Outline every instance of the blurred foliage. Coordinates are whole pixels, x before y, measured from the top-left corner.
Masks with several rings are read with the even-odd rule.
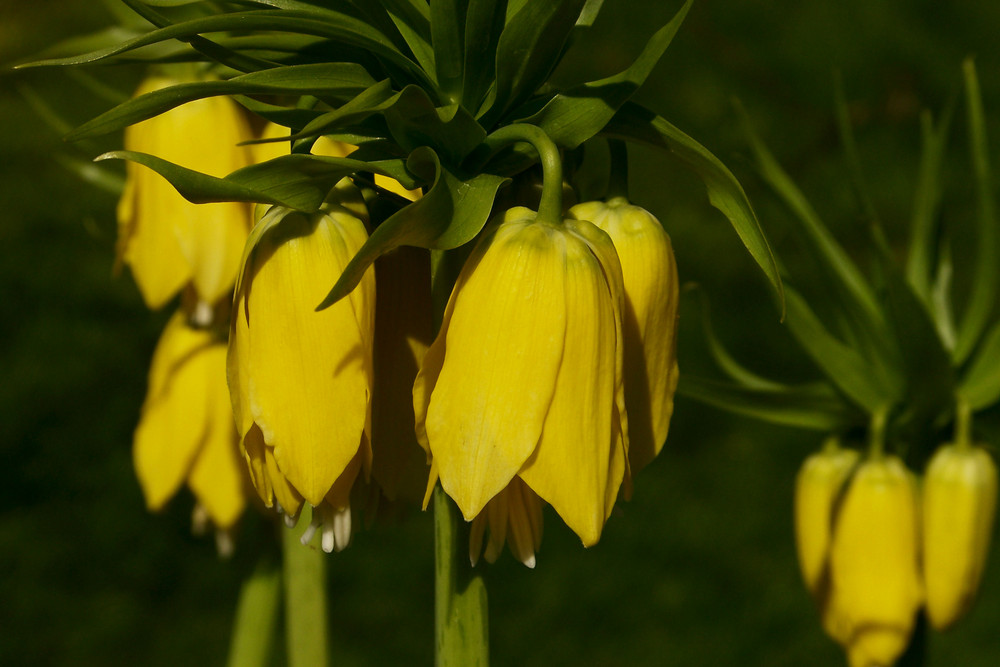
[[[61,72],[3,73],[0,79],[0,458],[8,469],[0,506],[0,665],[223,664],[240,578],[252,568],[254,551],[273,546],[270,526],[252,516],[245,524],[232,561],[218,561],[211,540],[190,536],[190,498],[178,497],[164,515],[147,515],[131,469],[131,439],[145,387],[146,366],[167,313],[148,314],[128,276],[112,277],[115,199],[79,180],[52,158],[71,151],[17,91],[24,84],[81,119],[107,108],[82,82]],[[550,520],[536,571],[528,571],[507,556],[486,571],[491,596],[492,654],[496,665],[840,665],[840,650],[824,636],[794,560],[791,513],[793,475],[804,456],[820,444],[816,434],[764,426],[679,399],[667,448],[647,470],[632,502],[621,504],[598,546],[585,551],[559,521]],[[780,204],[754,174],[730,97],[739,96],[772,150],[820,213],[856,209],[835,128],[832,69],[839,66],[872,196],[894,247],[902,248],[917,175],[920,109],[939,109],[960,89],[962,57],[976,54],[990,136],[1000,138],[1000,53],[994,46],[1000,7],[990,3],[882,2],[798,3],[782,2],[696,3],[665,59],[639,94],[639,101],[663,114],[726,161],[744,183],[770,240],[790,265],[799,259]],[[682,280],[698,282],[711,297],[717,335],[748,366],[791,381],[807,378],[811,367],[791,343],[762,276],[720,214],[709,207],[694,176],[655,155],[637,151],[631,168],[633,200],[658,214],[672,236]],[[332,651],[338,665],[431,664],[433,578],[430,515],[414,512],[358,535],[350,549],[329,559]],[[62,37],[109,22],[100,4],[78,0],[0,1],[0,64],[23,59]],[[994,549],[978,604],[954,631],[930,637],[928,665],[993,665],[1000,654],[1000,549]],[[589,62],[568,63],[560,74],[569,80],[586,67],[613,73],[641,46],[629,33],[670,19],[680,2],[607,0]],[[947,163],[943,209],[956,225],[974,215],[974,194],[962,135],[965,125],[957,119]],[[710,369],[698,318],[681,311],[681,372]],[[832,230],[861,264],[865,263],[861,224]],[[125,68],[114,73],[125,90],[139,73]],[[954,243],[955,258],[970,256],[969,239]],[[114,136],[79,155],[118,147]],[[994,417],[992,446],[1000,445]]]

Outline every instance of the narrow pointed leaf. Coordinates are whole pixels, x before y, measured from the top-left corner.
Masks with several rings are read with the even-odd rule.
[[[464,108],[474,112],[478,109],[493,79],[496,65],[496,50],[504,25],[506,3],[501,0],[469,0],[464,35],[464,60],[461,103]]]
[[[381,0],[382,4],[419,64],[426,72],[435,73],[434,52],[431,42],[430,13],[428,4],[422,0]]]
[[[703,146],[661,117],[634,103],[627,102],[615,115],[605,128],[604,133],[609,137],[635,141],[670,151],[696,173],[704,183],[711,204],[725,215],[748,250],[776,291],[784,311],[783,289],[776,262],[752,207],[740,183],[724,164]]]
[[[677,390],[678,394],[730,412],[775,424],[826,432],[843,430],[853,425],[864,423],[864,417],[848,405],[826,385],[821,383],[770,389],[745,387],[735,383],[724,382],[682,374]]]
[[[348,265],[318,309],[326,308],[351,292],[369,266],[380,256],[399,246],[405,245],[436,249],[451,249],[466,243],[476,236],[488,220],[497,191],[508,179],[490,174],[462,177],[443,168],[437,155],[429,147],[422,147],[411,153],[406,169],[434,183],[429,191],[421,198],[397,212],[376,228],[369,239]]]
[[[430,16],[432,41],[437,82],[446,99],[452,102],[459,102],[462,98],[463,71],[464,67],[465,22],[468,0],[436,0],[430,6]]]
[[[977,250],[973,268],[969,301],[959,326],[954,356],[956,362],[961,363],[966,360],[978,342],[994,311],[1000,277],[1000,236],[997,232],[996,203],[993,190],[994,186],[989,159],[989,151],[983,107],[974,61],[970,58],[963,63],[969,128],[969,144],[973,159],[977,204]]]
[[[962,381],[960,390],[961,394],[968,402],[971,409],[976,411],[995,404],[1000,400],[1000,322],[997,322],[987,334],[972,360],[968,371]]]
[[[615,75],[580,85],[556,95],[540,110],[522,121],[539,125],[560,147],[575,148],[599,132],[622,106],[645,81],[670,44],[694,0],[687,0],[671,21],[660,29],[652,36],[634,62],[626,69]]]

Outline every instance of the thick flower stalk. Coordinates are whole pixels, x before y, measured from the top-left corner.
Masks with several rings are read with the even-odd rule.
[[[361,201],[352,185],[339,186],[320,213],[309,215],[274,206],[263,218],[250,241],[236,292],[229,347],[228,372],[233,411],[253,483],[266,506],[277,504],[291,523],[296,520],[304,501],[314,506],[314,524],[304,537],[306,542],[321,525],[323,549],[328,552],[346,547],[351,535],[350,494],[360,471],[370,471],[372,454],[370,446],[375,282],[371,269],[347,298],[320,312],[315,309],[350,260],[368,237],[364,221],[356,214]]]
[[[227,553],[231,544],[227,535],[243,511],[245,503],[244,475],[237,453],[237,436],[233,422],[225,379],[226,347],[212,332],[190,327],[183,314],[178,313],[170,320],[155,350],[151,366],[148,391],[134,439],[134,464],[148,507],[153,511],[161,509],[185,481],[198,500],[197,516],[203,512],[218,529],[220,552]]]
[[[162,176],[135,162],[128,162],[125,188],[118,207],[118,259],[129,266],[146,304],[151,308],[159,308],[185,286],[192,283],[200,301],[212,304],[229,295],[239,268],[240,254],[251,224],[250,209],[247,204],[233,202],[194,204],[184,199]],[[239,143],[253,138],[249,126],[235,103],[227,97],[212,97],[190,102],[125,129],[124,145],[127,150],[147,153],[197,171],[220,177],[250,164],[251,152]],[[146,79],[136,92],[136,96],[185,82],[170,76],[156,75]]]
[[[630,204],[626,198],[619,196],[604,202],[595,201],[578,204],[570,209],[568,217],[590,221],[610,236],[621,263],[624,283],[624,306],[623,313],[625,401],[628,415],[629,437],[629,459],[632,475],[652,461],[662,448],[667,436],[678,379],[676,343],[679,290],[676,262],[669,237],[656,217],[643,208]]]
[[[488,229],[465,264],[449,300],[439,334],[428,351],[413,389],[417,436],[432,458],[431,486],[439,478],[444,491],[454,499],[467,521],[472,521],[517,478],[555,509],[587,547],[597,542],[627,471],[627,437],[622,374],[621,271],[611,240],[591,223],[577,220],[554,221],[519,206],[508,211],[500,223]],[[510,529],[524,531],[524,524]]]
[[[851,481],[835,519],[830,552],[830,591],[825,610],[825,625],[832,636],[846,647],[851,667],[870,667],[892,665],[904,651],[908,643],[923,596],[918,566],[918,505],[917,490],[913,477],[898,458],[893,456],[878,456],[859,465]]]
[[[949,444],[938,449],[927,466],[923,487],[923,553],[928,619],[936,629],[946,629],[966,613],[974,600],[980,584],[989,551],[997,498],[997,470],[992,458],[984,449],[967,444]]]

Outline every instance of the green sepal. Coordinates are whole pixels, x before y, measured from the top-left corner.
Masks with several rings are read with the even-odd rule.
[[[1000,399],[1000,322],[996,322],[985,338],[970,361],[970,365],[961,382],[959,391],[974,412],[996,404]]]
[[[518,105],[522,100],[533,93],[548,77],[559,61],[563,49],[584,5],[586,0],[552,0],[543,2],[526,2],[512,17],[508,11],[508,20],[499,38],[496,53],[496,86],[491,108],[483,110],[487,118],[482,124],[487,127],[492,127],[508,109]]]
[[[431,148],[424,146],[413,151],[407,161],[406,169],[434,183],[423,197],[406,206],[379,225],[348,265],[325,299],[317,307],[317,311],[328,307],[352,291],[370,265],[379,257],[397,247],[405,245],[441,250],[456,248],[472,240],[487,222],[498,190],[509,179],[491,174],[465,176],[450,172]]]
[[[901,387],[886,384],[867,359],[831,334],[797,291],[790,286],[786,286],[785,292],[787,312],[786,325],[803,349],[836,387],[852,402],[861,409],[872,414],[886,406],[895,404],[900,397]]]
[[[751,204],[739,182],[726,166],[707,149],[663,118],[632,102],[626,102],[605,127],[603,134],[609,137],[635,141],[670,151],[696,173],[704,183],[711,204],[725,215],[748,250],[776,291],[783,311],[784,307],[783,287],[776,262]]]
[[[599,132],[622,106],[645,81],[670,44],[694,0],[687,0],[671,21],[658,30],[648,41],[639,55],[628,68],[615,75],[576,86],[551,98],[541,110],[520,121],[539,125],[557,145],[566,148],[575,148]]]
[[[126,159],[149,167],[164,177],[185,198],[194,203],[234,201],[274,204],[309,213],[318,210],[332,187],[344,177],[358,171],[370,171],[395,178],[408,187],[414,187],[417,183],[399,160],[380,162],[368,162],[350,159],[297,154],[283,156],[237,170],[221,179],[188,169],[151,155],[132,151],[113,151],[100,156],[95,160]]]
[[[272,95],[312,95],[319,98],[336,99],[359,94],[376,83],[364,68],[354,63],[323,63],[282,67],[247,74],[222,81],[203,81],[180,84],[151,92],[127,101],[80,126],[66,136],[66,140],[73,141],[109,133],[160,114],[188,102],[210,96],[267,94]]]
[[[960,365],[969,357],[990,321],[990,316],[994,312],[1000,280],[1000,236],[997,232],[996,204],[993,191],[994,186],[989,161],[989,151],[983,105],[974,60],[969,57],[963,64],[969,130],[968,135],[970,151],[972,155],[977,204],[976,247],[976,256],[972,266],[971,294],[957,330],[957,339],[953,355],[955,362]]]
[[[839,431],[864,422],[863,416],[848,405],[824,383],[813,383],[772,388],[747,387],[736,383],[720,381],[682,374],[677,389],[678,395],[694,399],[730,412],[780,425],[827,432]]]

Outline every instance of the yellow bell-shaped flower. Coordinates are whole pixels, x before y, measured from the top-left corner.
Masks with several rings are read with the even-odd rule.
[[[939,448],[930,461],[926,470],[923,489],[923,555],[928,617],[933,627],[940,630],[949,627],[969,609],[979,587],[989,550],[997,498],[997,469],[990,455],[983,448],[950,444]]]
[[[127,162],[126,185],[118,207],[118,259],[129,266],[146,304],[152,308],[159,308],[190,282],[203,302],[213,303],[230,294],[239,266],[240,256],[251,222],[250,206],[240,203],[194,204],[186,200],[160,175],[137,163]],[[226,97],[212,97],[187,103],[125,129],[125,149],[151,154],[190,169],[220,177],[251,163],[251,155],[248,149],[237,144],[253,138],[248,125],[236,104]],[[167,76],[148,77],[138,88],[137,96],[186,81]]]
[[[801,572],[807,588],[817,602],[823,602],[828,584],[828,562],[830,542],[832,513],[836,502],[851,471],[857,463],[858,453],[854,450],[840,448],[835,439],[830,439],[821,451],[808,457],[802,466],[796,478],[794,503],[794,516],[796,544]]]
[[[323,311],[314,310],[368,237],[364,222],[354,213],[359,197],[350,185],[339,187],[320,213],[309,215],[273,206],[263,218],[248,243],[244,267],[237,286],[230,337],[228,371],[233,410],[254,485],[267,507],[276,501],[288,519],[295,520],[304,501],[315,507],[313,531],[322,523],[322,546],[327,552],[345,547],[351,535],[350,492],[359,473],[371,467],[370,423],[373,380],[372,359],[375,295],[375,275],[370,269],[350,295]]]
[[[170,320],[155,350],[150,370],[148,391],[134,439],[134,464],[148,507],[153,511],[161,509],[185,480],[212,522],[223,532],[235,525],[245,505],[244,476],[237,452],[237,434],[233,423],[226,381],[226,346],[209,331],[189,327],[183,314],[178,313]]]
[[[658,220],[645,209],[631,204],[623,197],[615,197],[606,202],[595,201],[578,204],[569,210],[569,217],[592,222],[610,236],[621,262],[625,296],[622,324],[624,337],[625,398],[629,421],[629,460],[633,475],[650,462],[662,449],[667,436],[678,378],[676,339],[679,290],[676,262],[669,237]]]
[[[444,491],[453,498],[467,520],[472,520],[517,477],[556,510],[587,547],[597,542],[612,508],[627,469],[627,436],[622,376],[621,311],[621,270],[610,238],[589,222],[572,220],[551,223],[537,220],[537,213],[517,206],[506,213],[500,223],[488,228],[462,269],[447,306],[439,334],[428,351],[413,389],[418,438],[432,457],[431,486],[439,476]]]
[[[830,554],[830,591],[825,612],[827,628],[847,649],[851,667],[883,667],[894,664],[907,646],[923,596],[918,566],[918,501],[915,481],[898,457],[886,456],[866,461],[858,466],[835,517]]]

